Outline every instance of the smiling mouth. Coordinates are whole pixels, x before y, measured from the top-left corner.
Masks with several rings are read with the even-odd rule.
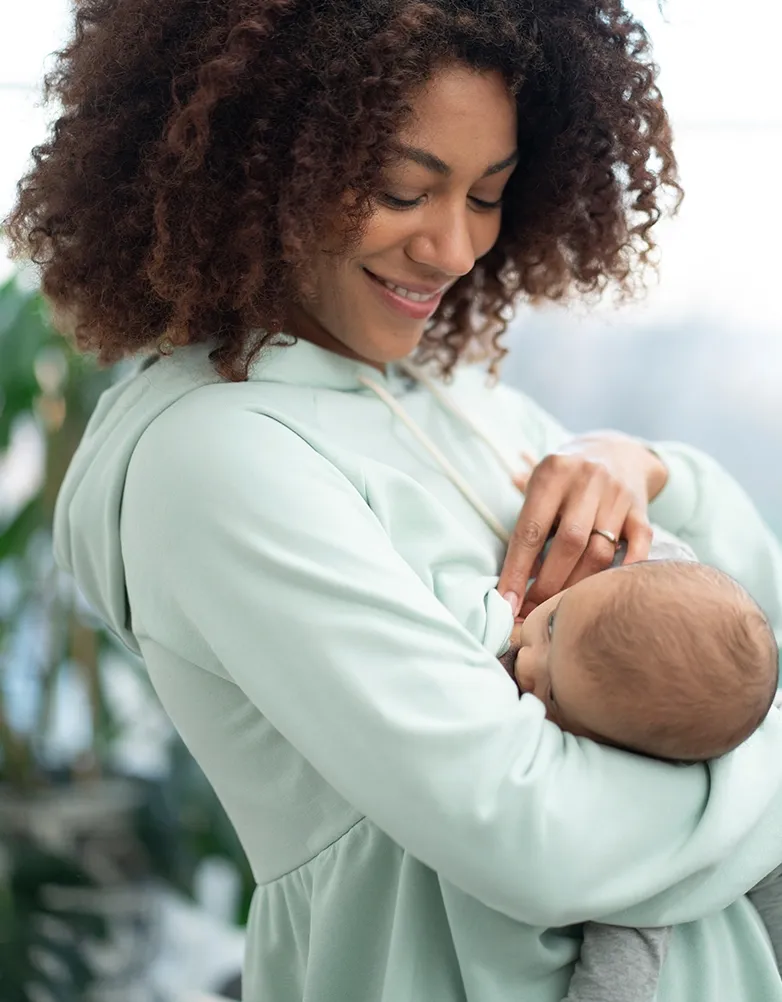
[[[427,303],[441,296],[448,286],[443,286],[433,291],[424,293],[412,290],[384,279],[372,272],[368,269],[364,267],[364,271],[375,281],[384,286],[397,295],[414,302],[421,303]]]

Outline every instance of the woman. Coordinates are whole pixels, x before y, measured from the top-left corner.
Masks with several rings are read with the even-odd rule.
[[[662,1002],[782,1001],[782,985],[758,917],[742,895],[782,857],[782,723],[775,711],[750,742],[720,762],[680,770],[562,735],[531,695],[521,699],[498,661],[545,537],[558,524],[550,555],[521,612],[567,582],[610,563],[618,536],[628,537],[631,559],[646,555],[651,517],[744,582],[779,624],[782,559],[750,501],[722,470],[694,450],[607,436],[572,444],[533,470],[523,510],[508,468],[520,451],[543,457],[565,444],[567,433],[526,399],[456,363],[477,348],[497,362],[509,303],[616,284],[627,290],[647,259],[665,188],[677,191],[670,137],[643,31],[618,1],[425,0],[307,3],[300,0],[85,0],[50,86],[65,106],[51,142],[39,149],[9,227],[18,251],[41,261],[44,289],[81,346],[107,362],[158,345],[158,357],[102,398],[63,489],[57,511],[56,552],[109,624],[144,660],[167,711],[219,793],[242,839],[259,885],[250,916],[244,990],[250,1002],[464,1002],[555,1002],[565,994],[584,919],[642,925],[677,923],[660,992]]]

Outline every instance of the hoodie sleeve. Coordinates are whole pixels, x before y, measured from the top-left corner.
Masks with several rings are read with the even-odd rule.
[[[690,545],[700,561],[716,567],[731,575],[747,589],[769,617],[778,641],[782,645],[782,547],[761,516],[752,500],[736,481],[717,461],[696,448],[677,442],[650,442],[650,446],[660,457],[668,468],[668,482],[649,508],[650,520]],[[554,451],[573,436],[558,421],[523,394],[502,386],[505,406],[511,411],[513,421],[531,440],[538,457]]]
[[[782,643],[782,547],[746,492],[714,459],[697,449],[680,443],[666,442],[652,445],[670,471],[668,483],[650,506],[650,517],[690,545],[700,561],[715,566],[734,577],[747,589],[766,613],[774,629],[778,643]]]
[[[681,768],[647,760],[566,735],[545,719],[542,705],[529,695],[521,699],[494,657],[457,622],[394,549],[358,486],[290,429],[269,417],[238,410],[209,421],[175,408],[161,418],[139,444],[128,472],[123,513],[123,549],[132,568],[131,606],[139,621],[165,632],[154,640],[176,650],[176,638],[195,631],[248,699],[342,796],[403,847],[446,879],[492,908],[531,925],[549,927],[596,917],[644,926],[688,921],[728,905],[774,867],[782,849],[782,718],[776,709],[749,742],[717,763]]]

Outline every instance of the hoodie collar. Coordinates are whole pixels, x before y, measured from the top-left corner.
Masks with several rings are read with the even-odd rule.
[[[267,346],[249,368],[248,382],[269,382],[340,391],[370,392],[362,380],[372,378],[395,396],[408,390],[411,380],[399,364],[389,364],[380,370],[368,364],[336,354],[301,338],[294,343]],[[175,349],[170,356],[158,356],[143,363],[142,368],[147,381],[167,387],[172,380],[193,378],[200,382],[220,381],[208,357],[215,344],[208,342]]]
[[[366,363],[339,355],[299,337],[295,344],[274,346],[264,350],[260,357],[250,367],[249,380],[282,383],[342,391],[368,392],[363,380],[369,378],[379,382],[392,393],[400,392],[409,383],[409,379],[397,364],[388,364],[381,370]]]

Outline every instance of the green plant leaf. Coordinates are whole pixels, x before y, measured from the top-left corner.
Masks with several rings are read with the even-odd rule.
[[[22,557],[33,534],[39,529],[43,527],[42,518],[42,508],[39,496],[36,495],[13,517],[9,524],[0,530],[0,564],[11,557]]]
[[[0,299],[0,370],[3,374],[4,382],[20,378],[29,373],[34,377],[34,361],[41,347],[51,342],[55,335],[46,321],[40,297],[32,293],[24,292],[17,287],[16,291],[11,291],[4,299]],[[4,316],[9,322],[3,325]]]
[[[12,275],[7,281],[0,286],[0,344],[7,333],[13,330],[14,324],[26,298],[19,285],[16,277]]]

